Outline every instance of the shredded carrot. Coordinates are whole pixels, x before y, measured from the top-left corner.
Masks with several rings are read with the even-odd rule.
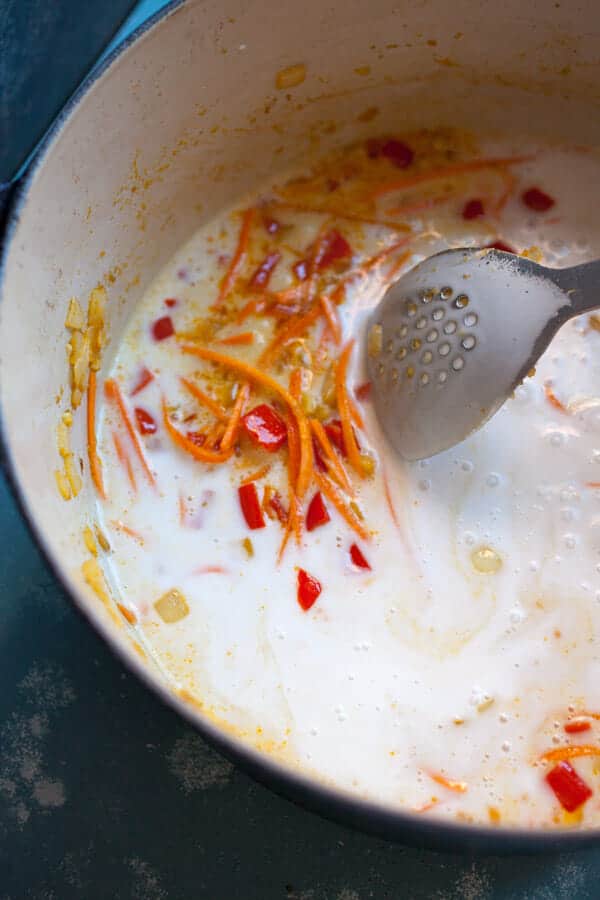
[[[387,476],[384,469],[382,470],[382,474],[385,496],[392,520],[397,529],[400,531],[400,523],[395,509]]]
[[[265,477],[268,473],[270,471],[271,465],[268,463],[258,469],[248,475],[244,477],[240,483],[242,486],[250,483],[258,481]]]
[[[284,344],[293,338],[301,335],[318,320],[322,313],[321,307],[316,306],[300,317],[293,319],[277,331],[269,345],[265,349],[259,358],[259,364],[265,367],[273,363],[283,349]]]
[[[123,617],[124,617],[129,624],[134,625],[137,623],[137,618],[133,612],[121,604],[117,602],[116,604]]]
[[[436,797],[432,797],[430,801],[425,803],[420,806],[412,807],[412,812],[418,813],[422,813],[426,812],[434,807],[439,803],[439,799]]]
[[[137,492],[137,485],[134,472],[131,463],[131,461],[117,433],[113,431],[112,435],[116,453],[118,458],[126,472],[132,491]]]
[[[206,436],[206,439],[203,445],[207,449],[212,449],[216,447],[224,432],[224,427],[222,422],[216,422],[209,431]]]
[[[340,486],[350,494],[353,494],[352,486],[339,455],[335,451],[327,434],[321,422],[317,419],[311,418],[309,421],[314,434],[321,448],[327,457],[325,461],[332,477],[340,484]]]
[[[194,398],[196,399],[211,412],[218,419],[223,422],[229,422],[229,413],[217,402],[211,397],[199,388],[197,385],[185,378],[181,377],[180,381]]]
[[[95,418],[97,383],[96,372],[90,369],[88,382],[87,411],[87,443],[90,472],[93,482],[99,495],[102,499],[106,499],[106,495],[102,475],[102,465],[97,450],[97,444]]]
[[[354,275],[368,272],[386,260],[396,252],[404,247],[409,243],[413,241],[415,236],[406,236],[401,239],[393,243],[376,254],[363,262],[347,277],[350,278]],[[410,254],[410,253],[406,252],[402,257],[403,263]]]
[[[233,450],[221,451],[216,451],[209,449],[204,446],[200,447],[186,436],[177,430],[170,420],[165,399],[163,396],[162,405],[163,421],[168,434],[176,445],[199,461],[211,464],[215,464],[225,462],[232,454]]]
[[[236,249],[226,273],[221,281],[220,289],[218,297],[214,307],[217,308],[222,305],[229,295],[246,257],[249,241],[250,232],[254,217],[254,209],[250,208],[244,212],[240,232]]]
[[[310,484],[312,473],[312,446],[310,438],[310,430],[306,416],[298,403],[284,387],[274,378],[252,365],[242,360],[231,357],[209,348],[183,343],[179,345],[183,353],[196,356],[202,359],[208,360],[238,371],[254,382],[261,385],[268,390],[279,395],[289,408],[297,423],[299,431],[301,451],[298,478],[296,488],[298,499],[302,499]]]
[[[395,191],[407,189],[441,178],[456,176],[488,168],[501,168],[522,163],[531,160],[532,156],[521,156],[473,160],[455,164],[431,170],[415,175],[411,178],[389,182],[379,186],[371,195],[376,198]]]
[[[541,758],[548,761],[560,761],[583,756],[593,756],[600,755],[600,746],[584,744],[574,745],[554,748],[544,753]]]
[[[345,445],[349,461],[352,466],[360,475],[364,477],[364,470],[363,463],[352,425],[350,401],[346,386],[346,377],[348,365],[354,343],[351,339],[343,349],[337,366],[335,378],[337,403]]]
[[[277,208],[300,212],[320,214],[348,221],[385,227],[393,231],[405,232],[411,229],[407,224],[384,220],[376,217],[365,215],[349,213],[347,210],[341,210],[334,208],[324,207],[320,207],[310,204],[292,203],[284,200],[276,204]]]
[[[442,774],[433,772],[429,772],[429,777],[438,784],[454,792],[463,793],[467,791],[468,787],[467,783],[465,782],[448,779]]]
[[[385,278],[387,282],[391,282],[410,257],[412,256],[412,251],[406,251],[398,257],[392,264],[386,273]]]
[[[217,344],[234,346],[243,345],[251,345],[254,341],[254,332],[244,332],[236,334],[223,338],[216,341]]]
[[[146,460],[145,455],[136,431],[130,418],[118,383],[112,379],[107,379],[104,386],[106,395],[117,407],[127,430],[130,439],[146,476],[151,486],[156,488],[156,482]]]
[[[516,179],[513,173],[508,170],[504,169],[500,171],[504,182],[504,189],[494,207],[494,211],[497,217],[502,212],[505,207],[516,184]]]
[[[247,302],[239,312],[236,321],[238,325],[243,323],[245,319],[252,315],[263,311],[267,304],[266,298],[262,297],[260,298],[255,298]]]
[[[413,203],[403,204],[386,210],[389,215],[408,215],[425,209],[429,209],[435,206],[448,202],[450,198],[446,196],[441,196],[418,201]]]
[[[320,489],[328,498],[348,524],[359,536],[365,540],[369,540],[370,536],[368,531],[362,524],[356,515],[346,505],[335,486],[327,477],[316,471],[313,475]]]
[[[224,567],[217,565],[207,565],[199,567],[192,572],[193,575],[216,574],[227,574],[228,570]]]
[[[250,394],[250,388],[249,384],[245,383],[240,386],[232,409],[232,413],[220,443],[221,450],[226,451],[232,448],[237,436],[244,408]]]
[[[334,340],[336,344],[340,344],[342,337],[342,328],[338,313],[330,297],[325,294],[320,294],[320,302],[322,307]]]
[[[113,527],[131,537],[142,545],[145,543],[143,536],[138,532],[133,529],[120,520],[115,520],[111,523]]]
[[[544,388],[546,398],[553,407],[560,411],[564,413],[568,413],[568,409],[557,397],[548,383],[545,383]]]
[[[298,401],[300,400],[302,391],[302,368],[295,368],[290,375],[290,382],[289,387],[291,395]]]
[[[352,397],[348,393],[348,401],[351,419],[357,427],[363,429],[364,427],[364,423],[362,415]]]
[[[179,515],[179,519],[180,525],[184,525],[187,517],[187,508],[185,499],[181,493],[178,501]]]
[[[286,423],[288,435],[288,469],[289,483],[292,489],[295,487],[297,481],[300,461],[300,442],[297,423],[292,419],[288,419]]]

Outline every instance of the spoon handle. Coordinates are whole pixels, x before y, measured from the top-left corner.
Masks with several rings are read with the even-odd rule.
[[[548,276],[564,291],[569,295],[573,316],[600,308],[600,259],[594,261],[563,269],[547,269]]]

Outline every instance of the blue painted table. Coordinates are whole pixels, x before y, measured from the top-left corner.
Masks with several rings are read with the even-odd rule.
[[[5,484],[0,481],[0,734],[0,900],[49,900],[129,898],[136,900],[276,900],[376,900],[524,898],[535,900],[600,897],[600,852],[535,858],[468,858],[412,850],[343,829],[299,809],[249,780],[206,746],[200,738],[128,675],[78,615],[44,564],[22,522]],[[161,5],[159,0],[147,0],[138,8],[128,27]]]

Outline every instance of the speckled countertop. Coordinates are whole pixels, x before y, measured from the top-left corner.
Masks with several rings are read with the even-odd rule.
[[[236,900],[346,900],[431,898],[449,900],[597,898],[600,894],[600,851],[546,857],[472,858],[413,850],[349,831],[301,810],[250,780],[220,757],[128,674],[78,615],[38,554],[4,482],[0,480],[0,737],[0,900],[71,900],[119,900]],[[129,28],[162,5],[161,0],[144,0],[130,21]]]

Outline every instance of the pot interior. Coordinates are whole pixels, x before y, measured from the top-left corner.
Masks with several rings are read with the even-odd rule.
[[[575,18],[572,7],[548,2],[529,4],[427,0],[402,6],[385,0],[369,5],[351,0],[342,7],[312,2],[298,6],[191,0],[175,8],[113,60],[64,115],[29,178],[16,209],[4,259],[0,329],[1,407],[5,441],[19,493],[49,558],[90,618],[160,691],[164,682],[110,603],[103,604],[81,576],[81,564],[88,556],[81,530],[93,520],[93,490],[86,476],[80,496],[66,503],[56,490],[54,473],[58,464],[56,428],[68,392],[64,321],[70,296],[85,301],[92,287],[103,283],[108,293],[109,344],[104,356],[105,369],[133,307],[160,267],[203,221],[263,180],[332,147],[386,132],[447,125],[487,132],[511,132],[594,145],[600,141],[600,72],[597,50],[600,27],[594,4],[585,2]],[[86,459],[84,415],[78,415],[71,432],[75,458]],[[299,84],[278,87],[278,74],[292,66],[303,66]],[[573,32],[573,19],[586,23],[586,34]],[[203,713],[194,709],[190,714],[203,722]]]

